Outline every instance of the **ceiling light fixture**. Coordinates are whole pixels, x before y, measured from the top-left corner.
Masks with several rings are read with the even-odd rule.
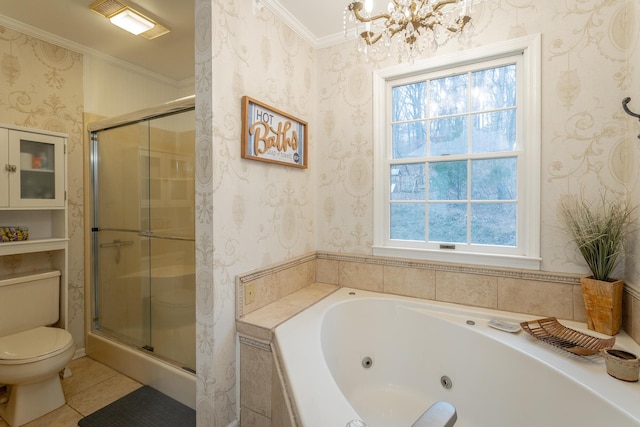
[[[356,33],[359,37],[358,50],[368,55],[372,51],[387,52],[390,56],[394,48],[400,62],[404,57],[412,60],[428,46],[434,51],[456,35],[466,41],[472,31],[471,18],[467,13],[472,13],[474,0],[391,0],[388,4],[387,13],[371,14],[373,0],[351,2],[345,9],[343,24],[346,37],[348,29],[348,23],[356,25]],[[364,32],[360,25],[364,23]]]
[[[113,24],[130,32],[136,35],[140,35],[148,39],[153,39],[162,35],[166,34],[170,31],[170,27],[161,23],[162,22],[151,14],[140,7],[124,0],[97,0],[89,6],[91,10],[109,19]]]
[[[155,24],[129,8],[125,8],[108,19],[115,25],[135,35],[138,35],[153,28]]]

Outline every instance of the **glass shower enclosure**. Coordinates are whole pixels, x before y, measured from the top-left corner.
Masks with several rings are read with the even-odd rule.
[[[194,181],[195,119],[192,102],[179,102],[170,108],[141,112],[101,121],[90,127],[91,138],[92,222],[92,331],[141,350],[190,372],[195,372],[195,185]]]

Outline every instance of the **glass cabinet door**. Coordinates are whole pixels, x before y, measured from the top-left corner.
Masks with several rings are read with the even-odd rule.
[[[9,162],[8,153],[8,130],[6,129],[0,128],[0,175],[2,178],[0,180],[0,208],[9,206],[9,184],[8,186],[10,171],[12,170],[12,166]]]
[[[64,188],[64,138],[54,136],[14,130],[9,131],[9,153],[10,163],[16,166],[14,171],[10,173],[9,180],[10,188],[9,193],[11,206],[20,207],[39,207],[64,206],[65,199]]]

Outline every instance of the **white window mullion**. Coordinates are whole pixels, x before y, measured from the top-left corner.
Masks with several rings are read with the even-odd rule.
[[[374,138],[374,254],[441,261],[536,269],[540,267],[539,247],[540,157],[540,36],[536,35],[433,58],[409,65],[403,65],[374,72],[373,80]],[[471,245],[472,181],[472,160],[494,159],[514,157],[516,165],[516,200],[497,200],[498,205],[516,203],[516,245],[512,246]],[[513,151],[473,153],[472,148],[480,141],[473,141],[472,80],[474,72],[514,64],[516,68],[516,106],[483,110],[479,114],[489,114],[512,109],[516,111],[516,146]],[[440,250],[437,244],[429,243],[429,195],[430,191],[429,168],[438,161],[466,161],[467,173],[466,227],[467,245],[457,245],[455,250]],[[467,74],[467,151],[466,155],[432,156],[429,102],[430,95],[429,80],[463,73]],[[424,187],[425,229],[424,242],[391,239],[391,167],[395,164],[415,164],[424,163]],[[426,158],[392,159],[392,88],[427,81],[425,98],[427,115],[426,120]],[[407,205],[416,204],[415,195],[409,189]]]

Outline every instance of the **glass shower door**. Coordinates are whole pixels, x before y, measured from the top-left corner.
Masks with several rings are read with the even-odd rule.
[[[194,183],[195,119],[193,110],[98,132],[93,137],[95,180],[94,250],[95,276],[94,328],[129,344],[147,349],[157,356],[191,371],[195,371],[195,187]]]
[[[148,166],[147,200],[142,200],[141,217],[145,222],[142,227],[148,231],[150,243],[144,257],[149,261],[150,283],[150,336],[155,353],[178,363],[185,368],[195,372],[195,169],[195,116],[192,112],[153,119],[150,123],[150,149],[141,155],[141,161],[146,162]]]
[[[140,201],[149,197],[143,185],[131,185],[140,181],[141,172],[138,157],[139,150],[147,150],[149,145],[148,123],[140,123],[102,131],[94,140],[94,156],[97,161],[97,171],[94,171],[95,206],[93,231],[97,257],[94,261],[96,273],[95,294],[95,317],[97,329],[113,336],[130,345],[147,348],[151,345],[150,328],[150,279],[147,263],[142,254],[149,251],[150,239],[141,231]]]

